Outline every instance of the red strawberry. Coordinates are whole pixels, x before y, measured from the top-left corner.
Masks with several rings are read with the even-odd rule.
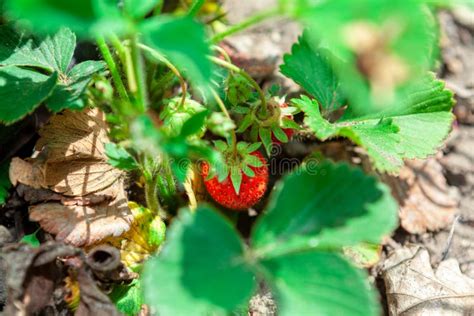
[[[268,173],[267,162],[260,152],[255,151],[249,154],[255,156],[261,161],[262,166],[258,167],[248,166],[256,174],[251,178],[242,171],[242,179],[239,193],[237,194],[229,175],[221,182],[219,182],[217,176],[215,176],[209,180],[206,179],[210,171],[210,167],[208,163],[204,162],[201,169],[201,175],[203,176],[206,189],[212,198],[218,203],[227,208],[234,210],[244,210],[249,208],[256,204],[261,199],[265,192],[267,187],[269,175]]]

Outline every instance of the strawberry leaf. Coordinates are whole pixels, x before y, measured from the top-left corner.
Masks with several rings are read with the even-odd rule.
[[[262,262],[269,276],[268,280],[275,293],[278,307],[278,314],[283,316],[296,315],[358,315],[363,316],[374,315],[380,315],[380,309],[377,303],[377,296],[366,280],[368,274],[353,266],[339,255],[334,253],[312,251],[289,254],[266,260]]]
[[[12,25],[4,25],[0,27],[0,65],[7,66],[30,67],[39,68],[46,71],[50,74],[57,71],[59,75],[66,74],[72,59],[76,43],[76,37],[68,28],[62,28],[52,36],[32,36],[15,30]]]
[[[284,63],[280,67],[282,74],[292,79],[309,93],[316,98],[324,109],[334,110],[344,105],[345,99],[342,92],[338,78],[334,72],[327,56],[321,51],[316,51],[311,48],[307,40],[307,34],[299,38],[299,42],[292,46],[291,53],[284,56]]]
[[[26,90],[18,95],[23,95],[21,102],[22,106],[11,109],[9,118],[2,118],[0,113],[0,121],[12,122],[31,112],[40,102],[45,101],[49,109],[55,112],[68,108],[76,109],[83,108],[86,104],[84,96],[84,92],[94,73],[104,69],[103,61],[87,61],[77,65],[69,70],[76,43],[76,36],[68,28],[61,28],[52,36],[33,36],[22,32],[18,32],[10,25],[0,26],[0,64],[7,67],[0,67],[0,71],[8,78],[0,87],[4,94],[12,96],[18,92],[14,89]],[[11,72],[12,67],[17,67],[15,73],[35,82],[36,89],[42,92],[41,97],[23,87],[29,83],[14,80],[5,74]],[[41,87],[39,78],[43,78],[45,87]],[[14,104],[6,99],[4,105]],[[15,86],[15,84],[22,84],[22,86]]]
[[[105,146],[105,154],[107,155],[109,164],[119,169],[130,171],[138,168],[138,164],[134,158],[124,148],[117,145],[113,143],[106,143]]]
[[[148,13],[159,3],[163,1],[164,0],[124,0],[123,5],[125,12],[134,18],[142,18]]]
[[[99,35],[108,35],[113,33],[120,34],[129,31],[130,22],[122,16],[117,1],[101,0],[63,1],[39,0],[5,0],[6,8],[9,15],[18,19],[22,19],[28,26],[33,27],[35,31],[44,33],[55,32],[65,26],[72,30],[83,37],[93,37]]]
[[[146,303],[163,315],[222,315],[230,312],[249,299],[255,287],[254,277],[244,258],[244,246],[238,234],[229,222],[221,215],[206,206],[200,206],[193,214],[188,210],[182,210],[178,218],[174,220],[169,231],[167,242],[159,256],[148,261],[145,265],[142,278]]]
[[[8,124],[15,122],[30,113],[42,102],[50,95],[56,85],[57,79],[57,74],[53,73],[50,77],[32,70],[20,68],[15,66],[7,66],[5,67],[0,67],[0,122]]]
[[[49,109],[55,112],[58,112],[66,108],[73,109],[82,109],[87,103],[84,96],[85,89],[92,79],[92,75],[105,69],[105,64],[100,61],[85,61],[75,66],[68,72],[64,75],[60,77],[59,83],[55,88],[52,94],[48,99],[46,103]]]
[[[204,87],[208,85],[212,76],[212,66],[210,61],[207,57],[211,52],[208,44],[206,40],[204,26],[189,17],[174,18],[170,17],[158,16],[143,22],[140,28],[146,42],[164,55],[186,75],[197,86]]]
[[[335,164],[327,162],[322,162],[314,168],[304,167],[286,177],[271,197],[267,211],[254,229],[252,235],[252,244],[254,248],[270,255],[292,252],[302,249],[339,249],[344,246],[353,245],[363,241],[376,243],[381,241],[382,236],[388,233],[397,226],[397,206],[388,189],[385,185],[377,183],[375,178],[366,175],[359,169],[350,167],[345,164]]]
[[[403,159],[423,158],[435,153],[449,133],[454,117],[451,111],[453,104],[452,92],[444,88],[444,83],[435,79],[431,76],[427,76],[423,81],[418,84],[413,92],[407,95],[399,107],[369,116],[358,116],[352,115],[346,116],[334,123],[330,123],[321,116],[317,102],[304,96],[300,99],[293,100],[294,104],[300,107],[305,114],[305,122],[312,130],[319,139],[324,140],[337,136],[347,137],[357,144],[365,148],[375,167],[380,171],[397,172],[403,164]]]
[[[29,245],[34,248],[36,248],[40,246],[40,243],[37,237],[37,230],[36,232],[29,234],[23,236],[20,241]]]
[[[122,284],[115,285],[112,292],[109,295],[112,301],[120,312],[126,315],[137,315],[140,311],[144,302],[141,280],[135,279],[129,284],[122,285]]]
[[[436,20],[423,1],[417,2],[396,2],[388,0],[333,1],[309,1],[281,0],[282,10],[305,25],[306,29],[303,39],[316,54],[312,57],[308,56],[312,53],[300,43],[295,50],[297,63],[290,60],[291,70],[285,70],[291,77],[303,83],[306,89],[314,81],[319,82],[318,76],[304,77],[305,72],[295,72],[294,64],[313,66],[314,60],[318,60],[315,73],[325,73],[320,63],[326,59],[336,75],[345,95],[351,103],[353,112],[362,115],[384,106],[390,106],[399,102],[399,90],[410,85],[433,67],[438,54],[438,32],[436,32]],[[314,95],[326,110],[327,98]],[[328,90],[324,86],[319,95]],[[337,93],[338,90],[327,91]],[[385,70],[382,74],[379,69]],[[309,61],[304,61],[307,56]]]

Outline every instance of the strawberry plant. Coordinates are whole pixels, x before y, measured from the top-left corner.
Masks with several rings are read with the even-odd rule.
[[[377,245],[397,227],[397,204],[377,175],[385,173],[396,174],[407,159],[423,158],[435,154],[452,128],[453,95],[434,74],[438,52],[438,33],[433,10],[450,2],[377,0],[341,1],[278,0],[274,7],[258,12],[237,24],[225,26],[221,9],[215,1],[124,0],[120,1],[90,0],[80,1],[0,0],[0,145],[8,144],[16,136],[11,132],[30,115],[46,110],[53,117],[40,131],[32,157],[11,159],[14,153],[0,157],[0,204],[7,203],[12,184],[50,192],[54,198],[30,204],[30,219],[38,222],[43,230],[61,240],[89,251],[91,246],[107,244],[120,250],[121,260],[129,272],[137,273],[131,283],[114,282],[109,296],[122,313],[137,315],[145,304],[158,315],[217,315],[244,312],[260,281],[271,287],[280,315],[380,315],[378,298],[365,273],[345,253],[344,249],[363,249],[365,244]],[[272,17],[284,17],[298,22],[304,31],[280,64],[280,72],[303,89],[298,97],[288,98],[277,89],[264,89],[248,72],[237,66],[221,43],[225,38]],[[319,143],[345,138],[362,148],[373,166],[366,173],[348,162],[335,162],[319,153],[306,157],[295,170],[281,177],[271,163],[273,150],[306,135]],[[251,208],[261,211],[248,237],[237,229],[236,219]],[[93,43],[102,57],[83,61],[77,57],[84,43]],[[125,177],[135,193],[128,198],[123,187]],[[77,206],[83,206],[93,216],[87,222]],[[165,239],[165,223],[170,225]]]

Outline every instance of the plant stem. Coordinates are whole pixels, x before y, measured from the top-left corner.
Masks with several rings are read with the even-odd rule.
[[[194,0],[189,9],[188,14],[189,17],[193,17],[197,14],[204,4],[205,2],[205,0]]]
[[[215,44],[221,41],[226,37],[233,34],[243,30],[248,27],[255,24],[259,23],[264,20],[278,15],[281,13],[279,8],[274,8],[270,10],[266,10],[252,16],[236,24],[231,26],[226,30],[213,36],[210,41]]]
[[[267,115],[267,104],[265,95],[263,91],[260,87],[258,83],[246,72],[242,69],[230,63],[218,58],[211,56],[210,55],[209,59],[218,65],[219,65],[241,75],[252,85],[259,95],[259,96],[261,103],[261,112],[264,117]]]
[[[216,102],[220,108],[222,112],[226,115],[226,117],[232,120],[232,119],[223,102],[217,93],[214,89],[211,89],[211,92]],[[233,148],[234,153],[236,153],[237,145],[237,139],[235,130],[233,128],[231,135],[231,140]]]
[[[230,57],[226,51],[221,47],[217,45],[213,45],[212,48],[220,53],[228,63],[232,63],[232,61]]]
[[[166,213],[161,206],[158,199],[157,188],[158,174],[155,173],[150,181],[146,181],[145,184],[145,197],[148,209],[150,209],[153,213],[158,215],[160,218],[164,219],[168,218]]]
[[[129,101],[129,98],[121,77],[111,53],[109,48],[106,43],[104,37],[97,37],[96,41],[99,49],[110,71],[115,85],[120,97],[124,101]]]
[[[179,79],[181,87],[182,93],[181,106],[185,103],[187,91],[187,87],[186,82],[177,68],[167,59],[161,54],[152,48],[143,44],[138,44],[138,47],[148,52],[154,58],[158,61],[159,61],[165,64],[176,76]]]
[[[144,70],[143,59],[139,49],[138,48],[138,44],[136,36],[133,36],[131,42],[131,52],[133,68],[136,80],[137,86],[137,96],[138,104],[142,113],[146,110],[148,104],[147,97],[145,77]]]

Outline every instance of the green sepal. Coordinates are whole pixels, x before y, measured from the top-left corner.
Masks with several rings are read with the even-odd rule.
[[[237,130],[235,131],[238,133],[242,133],[250,127],[254,121],[254,116],[252,113],[248,113],[248,114],[244,116],[243,120],[241,121]]]
[[[283,143],[287,143],[289,141],[288,137],[285,132],[284,132],[280,126],[276,125],[274,125],[273,127],[272,125],[272,130],[273,134],[276,138],[278,140]]]
[[[263,144],[268,156],[270,156],[271,155],[272,145],[271,130],[265,127],[260,127],[259,130],[259,134],[260,138],[263,143]]]
[[[241,168],[240,168],[237,166],[232,166],[230,172],[230,178],[235,191],[237,195],[239,195],[241,183],[242,183],[242,173]]]

